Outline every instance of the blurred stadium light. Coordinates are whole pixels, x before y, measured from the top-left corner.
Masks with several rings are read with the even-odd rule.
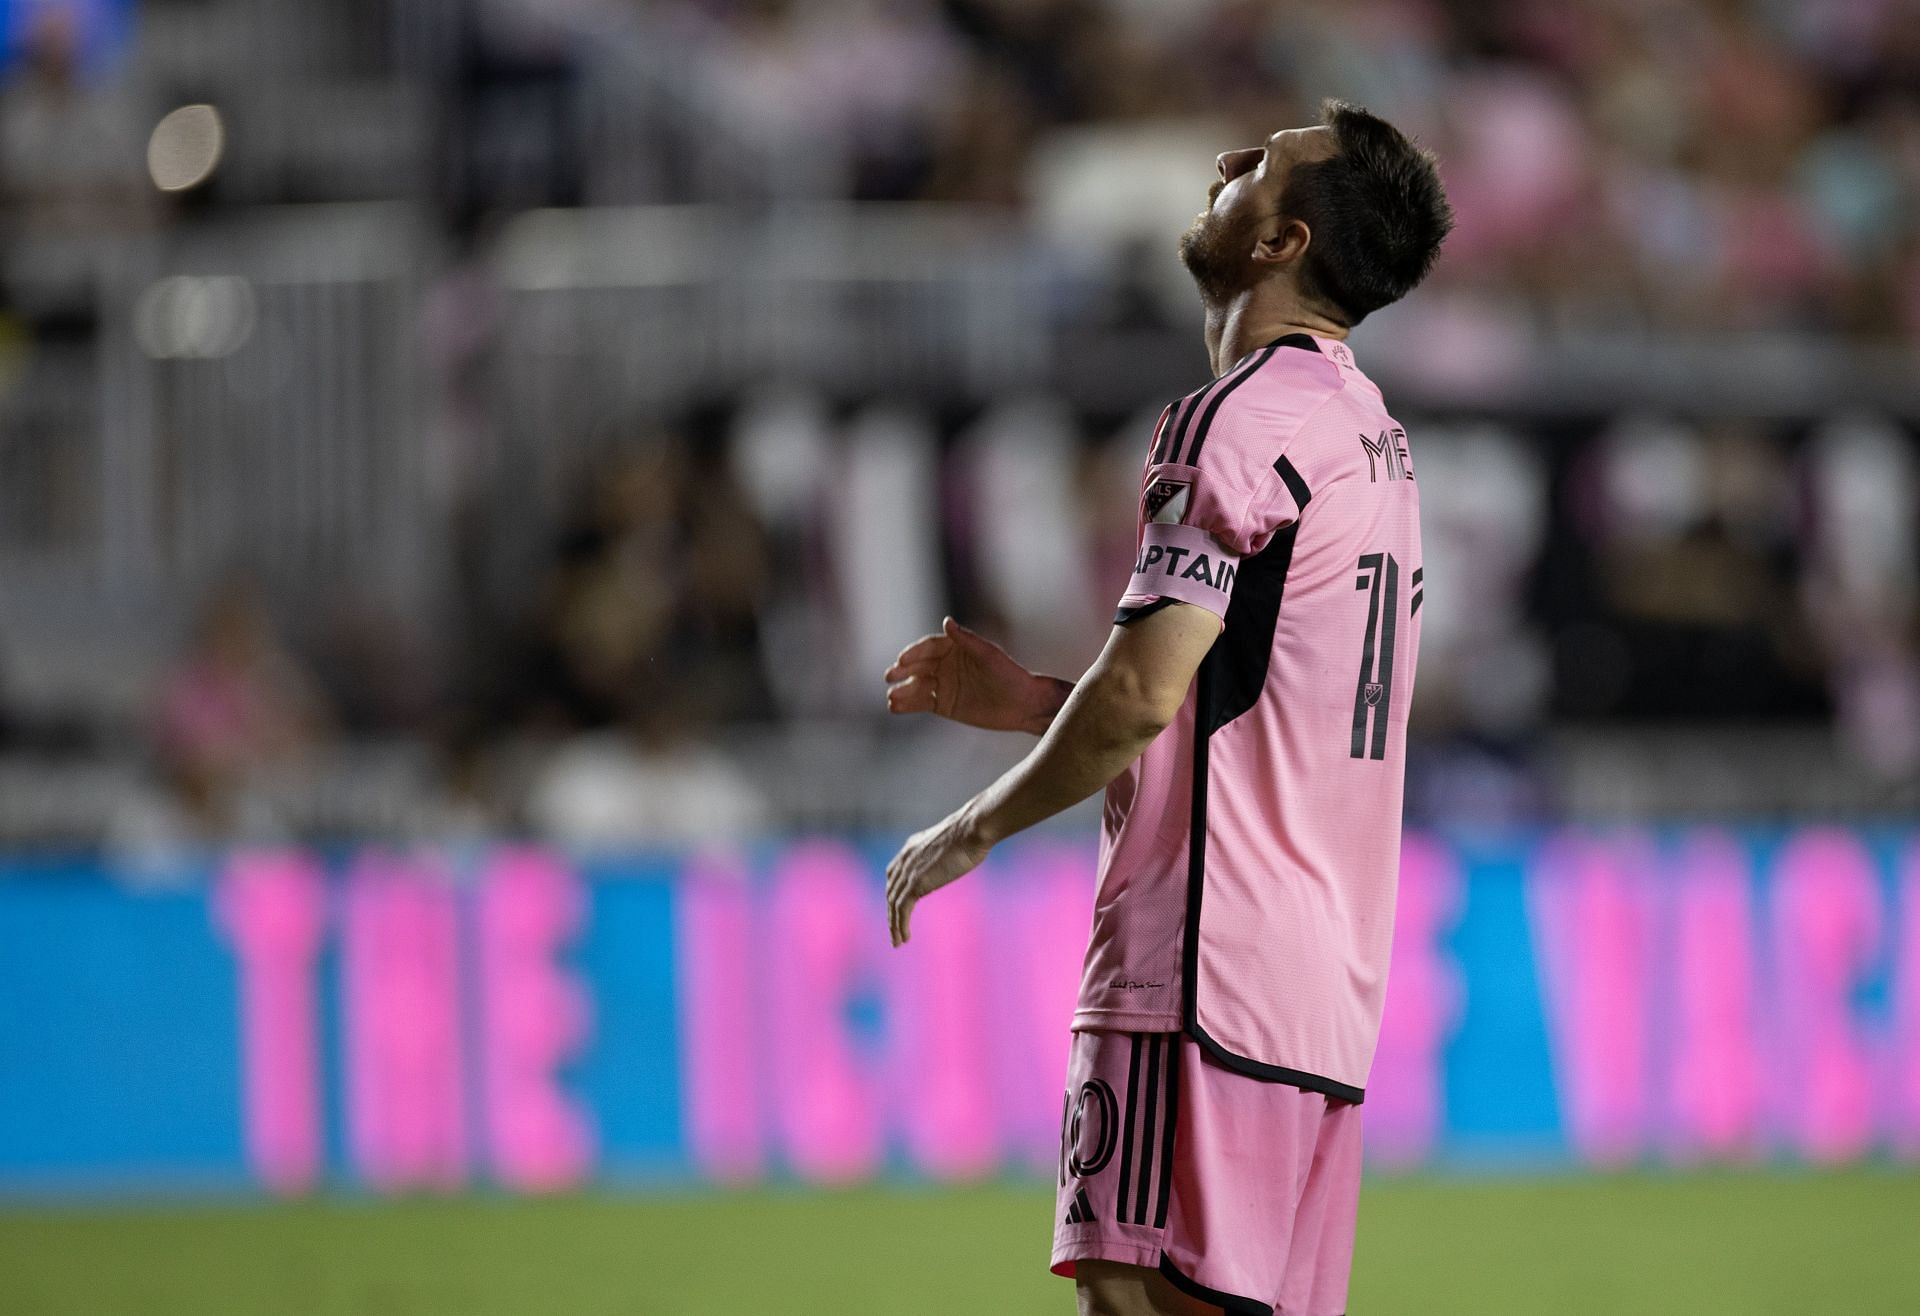
[[[218,166],[224,150],[225,127],[217,109],[207,105],[189,105],[169,112],[156,126],[149,140],[147,156],[149,174],[157,188],[170,192],[183,191],[206,182]]]

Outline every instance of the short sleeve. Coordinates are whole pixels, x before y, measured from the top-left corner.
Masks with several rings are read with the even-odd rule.
[[[1144,474],[1140,508],[1140,532],[1133,572],[1115,620],[1121,625],[1170,600],[1202,606],[1224,620],[1242,559],[1263,550],[1275,534],[1298,517],[1301,503],[1283,472],[1291,473],[1291,464],[1281,455],[1273,463],[1251,469],[1228,444],[1209,449],[1203,466],[1168,463],[1150,464]]]

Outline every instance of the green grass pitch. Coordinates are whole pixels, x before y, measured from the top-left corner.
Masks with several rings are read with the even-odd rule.
[[[825,1193],[783,1190],[634,1198],[327,1200],[299,1204],[148,1209],[0,1209],[0,1313],[10,1316],[620,1316],[1071,1313],[1071,1284],[1045,1274],[1052,1199],[1045,1186],[997,1184],[960,1190],[891,1188]],[[1594,1316],[1920,1313],[1920,1175],[1888,1168],[1824,1174],[1723,1174],[1511,1180],[1385,1179],[1370,1181],[1363,1202],[1351,1311],[1358,1316]]]

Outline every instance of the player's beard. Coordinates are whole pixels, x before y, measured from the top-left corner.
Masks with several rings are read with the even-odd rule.
[[[1251,216],[1233,221],[1215,210],[1213,204],[1224,184],[1215,183],[1209,193],[1209,207],[1198,215],[1179,241],[1179,252],[1183,263],[1195,281],[1204,304],[1223,305],[1254,282],[1254,268],[1250,258],[1258,220]]]

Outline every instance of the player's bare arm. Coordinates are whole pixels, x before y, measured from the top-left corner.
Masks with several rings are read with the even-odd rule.
[[[1133,762],[1177,715],[1199,666],[1220,633],[1220,619],[1204,609],[1178,602],[1113,631],[1101,655],[1073,689],[1039,743],[1019,764],[938,824],[911,837],[887,867],[888,928],[895,947],[909,940],[911,911],[918,900],[976,868],[995,844],[1064,810],[1106,786]]]
[[[885,674],[890,714],[931,713],[977,728],[1044,734],[1070,695],[1074,683],[1061,678],[1034,674],[1012,658],[1003,648],[947,617],[940,632],[919,639],[905,648]]]

